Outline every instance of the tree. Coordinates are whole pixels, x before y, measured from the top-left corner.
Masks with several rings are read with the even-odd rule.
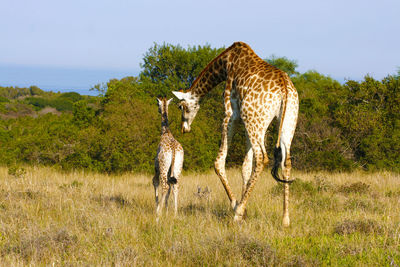
[[[269,58],[265,59],[265,61],[274,66],[284,71],[291,77],[295,75],[299,74],[296,70],[296,69],[298,66],[298,64],[296,60],[291,60],[285,57],[278,57],[274,55],[271,55]]]
[[[209,46],[211,45],[188,47],[186,50],[179,45],[164,44],[162,45],[155,44],[146,53],[141,64],[142,70],[139,76],[141,83],[147,83],[148,87],[146,92],[152,96],[157,96],[157,94],[167,94],[174,90],[184,89],[190,87],[190,86],[197,76],[208,63],[225,49],[223,48],[216,49]]]

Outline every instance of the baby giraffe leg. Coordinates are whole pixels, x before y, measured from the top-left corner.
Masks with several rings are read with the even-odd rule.
[[[158,191],[159,185],[159,179],[158,175],[155,175],[153,178],[153,183],[155,194],[155,199],[156,207],[158,206],[159,200],[159,189]]]
[[[165,174],[166,175],[161,175],[161,197],[158,203],[156,211],[157,217],[157,222],[158,222],[160,215],[161,217],[162,211],[166,202],[166,199],[169,187],[167,183],[167,175]]]
[[[174,207],[175,217],[178,213],[178,198],[179,186],[178,184],[174,184],[172,188],[174,197]]]
[[[165,199],[165,206],[166,214],[168,214],[168,202],[171,190],[171,185],[168,185],[168,188]]]

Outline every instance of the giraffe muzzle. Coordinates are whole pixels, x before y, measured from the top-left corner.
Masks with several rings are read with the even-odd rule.
[[[182,133],[189,133],[191,129],[188,123],[185,121],[186,122],[182,122],[182,127],[181,129]]]

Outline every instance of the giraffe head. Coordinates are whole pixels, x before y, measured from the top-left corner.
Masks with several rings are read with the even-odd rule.
[[[182,133],[186,133],[190,132],[191,128],[191,124],[193,121],[200,107],[198,101],[199,103],[199,98],[193,95],[190,91],[188,92],[173,91],[172,93],[180,100],[179,107],[181,109],[182,113],[182,122],[181,126],[182,128]]]
[[[172,98],[168,100],[167,99],[166,97],[157,97],[158,111],[161,114],[167,113],[168,115],[168,106],[172,100]]]

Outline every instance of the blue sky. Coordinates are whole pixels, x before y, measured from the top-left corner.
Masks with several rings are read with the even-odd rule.
[[[400,62],[400,0],[363,1],[355,0],[309,0],[300,1],[210,0],[195,1],[185,0],[154,1],[92,0],[71,0],[67,1],[47,0],[1,0],[0,5],[0,85],[35,84],[39,86],[89,88],[97,83],[106,81],[110,78],[120,78],[130,74],[137,75],[143,55],[155,42],[178,44],[184,46],[209,44],[214,47],[228,46],[235,41],[245,41],[263,58],[275,55],[297,60],[301,72],[312,69],[340,80],[349,79],[362,79],[367,73],[378,79],[397,72]]]

